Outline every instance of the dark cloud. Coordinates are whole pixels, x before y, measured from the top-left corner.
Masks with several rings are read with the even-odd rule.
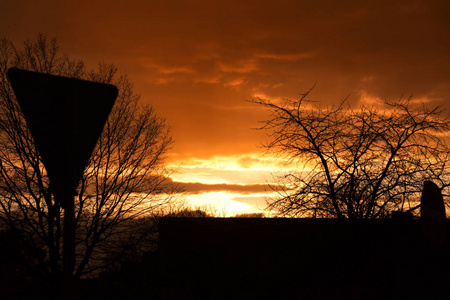
[[[238,184],[205,184],[196,182],[194,183],[179,183],[179,184],[187,194],[197,194],[211,192],[225,191],[234,193],[245,194],[264,193],[272,190],[270,188],[267,184],[248,184],[244,185]]]

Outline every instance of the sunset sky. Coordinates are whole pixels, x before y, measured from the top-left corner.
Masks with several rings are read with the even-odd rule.
[[[121,1],[113,0],[56,0],[52,1],[0,0],[0,37],[5,37],[20,45],[28,38],[35,39],[39,32],[56,37],[62,51],[72,57],[81,59],[91,68],[102,62],[115,63],[120,71],[128,75],[145,103],[151,104],[170,123],[175,142],[168,155],[168,163],[177,168],[172,180],[186,183],[187,199],[194,205],[209,205],[230,215],[241,212],[254,212],[264,208],[266,195],[264,184],[271,181],[271,172],[276,170],[279,163],[273,156],[265,154],[259,146],[266,138],[265,133],[254,129],[268,116],[262,108],[246,101],[255,97],[271,99],[294,97],[316,85],[310,97],[324,105],[342,100],[349,95],[350,103],[386,98],[395,100],[403,96],[425,101],[432,105],[447,105],[450,101],[450,1],[344,1],[262,1],[231,0],[223,1],[170,0],[164,1],[138,0]]]

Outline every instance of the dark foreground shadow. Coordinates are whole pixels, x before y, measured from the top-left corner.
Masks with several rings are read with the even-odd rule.
[[[158,294],[161,299],[407,299],[431,299],[446,292],[446,285],[449,281],[450,248],[448,238],[439,247],[431,246],[423,236],[420,220],[399,219],[395,220],[376,220],[356,221],[329,219],[198,219],[168,218],[161,221],[159,256],[159,289]]]
[[[74,290],[74,299],[299,299],[437,299],[447,294],[447,285],[450,279],[450,243],[448,235],[439,246],[433,246],[424,236],[421,221],[407,218],[357,221],[329,219],[191,218],[163,218],[160,223],[159,245],[158,251],[145,253],[141,262],[124,264],[118,273],[102,273],[98,278],[80,280]],[[27,269],[24,276],[17,278],[16,266],[6,264],[5,256],[14,257],[18,263],[28,257],[3,247],[3,290],[0,299],[30,299],[30,295],[36,296],[44,295],[46,299],[55,299],[43,280],[30,282],[27,289],[17,289],[14,284],[29,281],[35,269]],[[21,293],[9,293],[9,297],[2,297],[8,288]],[[13,244],[6,235],[3,240]],[[15,278],[4,273],[8,270]],[[10,280],[8,286],[4,280]]]

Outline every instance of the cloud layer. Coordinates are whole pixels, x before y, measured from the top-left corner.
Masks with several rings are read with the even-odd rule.
[[[116,62],[121,70],[129,73],[144,101],[154,105],[173,125],[176,142],[174,151],[188,153],[221,154],[242,153],[254,148],[262,136],[251,130],[265,116],[264,112],[242,102],[258,94],[264,94],[270,97],[295,97],[315,84],[314,98],[326,103],[340,100],[350,94],[354,102],[363,94],[378,97],[398,98],[403,95],[438,101],[449,100],[450,92],[450,38],[449,1],[355,1],[297,1],[291,0],[269,1],[199,1],[195,0],[167,1],[133,1],[103,0],[86,2],[72,1],[29,2],[31,1],[5,1],[0,14],[0,34],[20,42],[27,38],[33,38],[39,31],[57,36],[64,50],[93,64],[102,60]]]

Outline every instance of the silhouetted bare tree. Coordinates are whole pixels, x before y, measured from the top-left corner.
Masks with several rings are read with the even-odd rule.
[[[175,188],[167,180],[169,171],[163,166],[165,154],[172,141],[169,129],[164,119],[157,115],[151,107],[139,103],[139,99],[127,77],[118,74],[117,68],[112,65],[101,64],[97,70],[87,71],[83,62],[71,59],[64,55],[60,55],[55,39],[49,40],[42,34],[34,41],[25,41],[23,49],[16,48],[7,38],[0,41],[0,221],[10,230],[20,232],[27,243],[47,251],[46,255],[39,258],[42,264],[48,266],[48,272],[53,276],[59,276],[61,269],[63,225],[61,205],[56,202],[51,192],[47,175],[27,127],[11,87],[6,77],[7,68],[15,67],[35,71],[114,84],[119,88],[118,98],[81,180],[75,199],[76,251],[77,258],[74,276],[79,277],[107,267],[102,259],[111,248],[120,246],[119,240],[125,236],[138,242],[149,232],[142,230],[138,235],[131,221],[143,216],[165,202],[170,200]]]
[[[251,101],[263,106],[270,112],[270,116],[261,128],[267,130],[271,140],[263,146],[286,159],[287,172],[276,176],[278,197],[268,200],[268,208],[283,216],[307,217],[368,218],[378,218],[387,217],[392,210],[412,210],[416,208],[424,180],[438,181],[443,189],[449,186],[449,149],[445,142],[444,135],[450,131],[450,120],[443,114],[443,107],[429,108],[423,104],[415,104],[409,99],[392,102],[386,100],[373,105],[362,105],[354,110],[346,99],[340,105],[322,108],[308,98],[309,91],[298,100],[285,100],[281,103],[258,98]]]

